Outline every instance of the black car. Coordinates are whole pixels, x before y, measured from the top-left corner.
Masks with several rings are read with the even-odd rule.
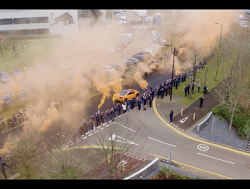
[[[1,81],[4,83],[6,83],[10,81],[10,76],[8,72],[6,71],[2,71],[1,74]]]

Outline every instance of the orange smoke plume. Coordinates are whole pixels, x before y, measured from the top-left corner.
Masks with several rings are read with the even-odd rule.
[[[2,149],[0,149],[0,154],[8,153],[13,149],[16,144],[13,140],[12,142],[6,142]]]
[[[103,94],[100,104],[98,105],[98,109],[102,106],[105,101],[106,97],[110,97],[110,89],[107,85],[103,84],[101,84],[97,86],[97,91],[101,92]]]
[[[134,78],[134,79],[139,85],[142,89],[146,89],[146,88],[148,84],[146,80],[144,80],[140,72],[136,72],[133,78]]]
[[[16,84],[11,84],[11,92],[16,95],[20,92],[20,87]]]
[[[115,93],[114,95],[113,93],[112,101],[114,102],[116,98],[120,96],[120,93],[122,89],[122,81],[124,80],[120,79],[116,79],[118,80],[111,81],[109,84],[109,86]]]
[[[181,68],[177,63],[175,71],[175,75],[179,75],[181,71]]]
[[[44,132],[46,129],[47,131],[47,129],[51,124],[51,120],[45,120],[42,126],[39,128],[38,133]]]

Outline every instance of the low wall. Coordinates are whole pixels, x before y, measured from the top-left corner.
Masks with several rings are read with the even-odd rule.
[[[200,132],[204,127],[205,129],[205,127],[208,123],[212,115],[212,110],[203,121],[197,125],[197,132]]]
[[[158,162],[159,158],[155,158],[154,160],[144,167],[135,173],[133,174],[128,177],[127,177],[122,180],[137,179],[141,179],[146,176],[148,175],[156,169],[158,168]]]

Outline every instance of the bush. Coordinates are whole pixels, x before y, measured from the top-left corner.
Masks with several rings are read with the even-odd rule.
[[[242,106],[238,105],[237,109],[234,114],[232,125],[233,127],[237,128],[238,132],[239,135],[243,138],[248,138],[250,135],[250,113],[246,111],[245,110]],[[218,105],[212,109],[213,114],[218,115],[220,120],[223,118],[227,120],[229,123],[231,116],[231,114],[227,106],[223,104],[220,104]]]
[[[244,138],[249,138],[250,134],[250,120],[248,119],[245,124],[240,127],[239,127],[238,131],[239,135],[243,137]]]

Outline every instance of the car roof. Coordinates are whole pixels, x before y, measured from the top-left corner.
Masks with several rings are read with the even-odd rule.
[[[5,93],[2,95],[2,99],[6,99],[11,98],[11,94],[9,93]]]

